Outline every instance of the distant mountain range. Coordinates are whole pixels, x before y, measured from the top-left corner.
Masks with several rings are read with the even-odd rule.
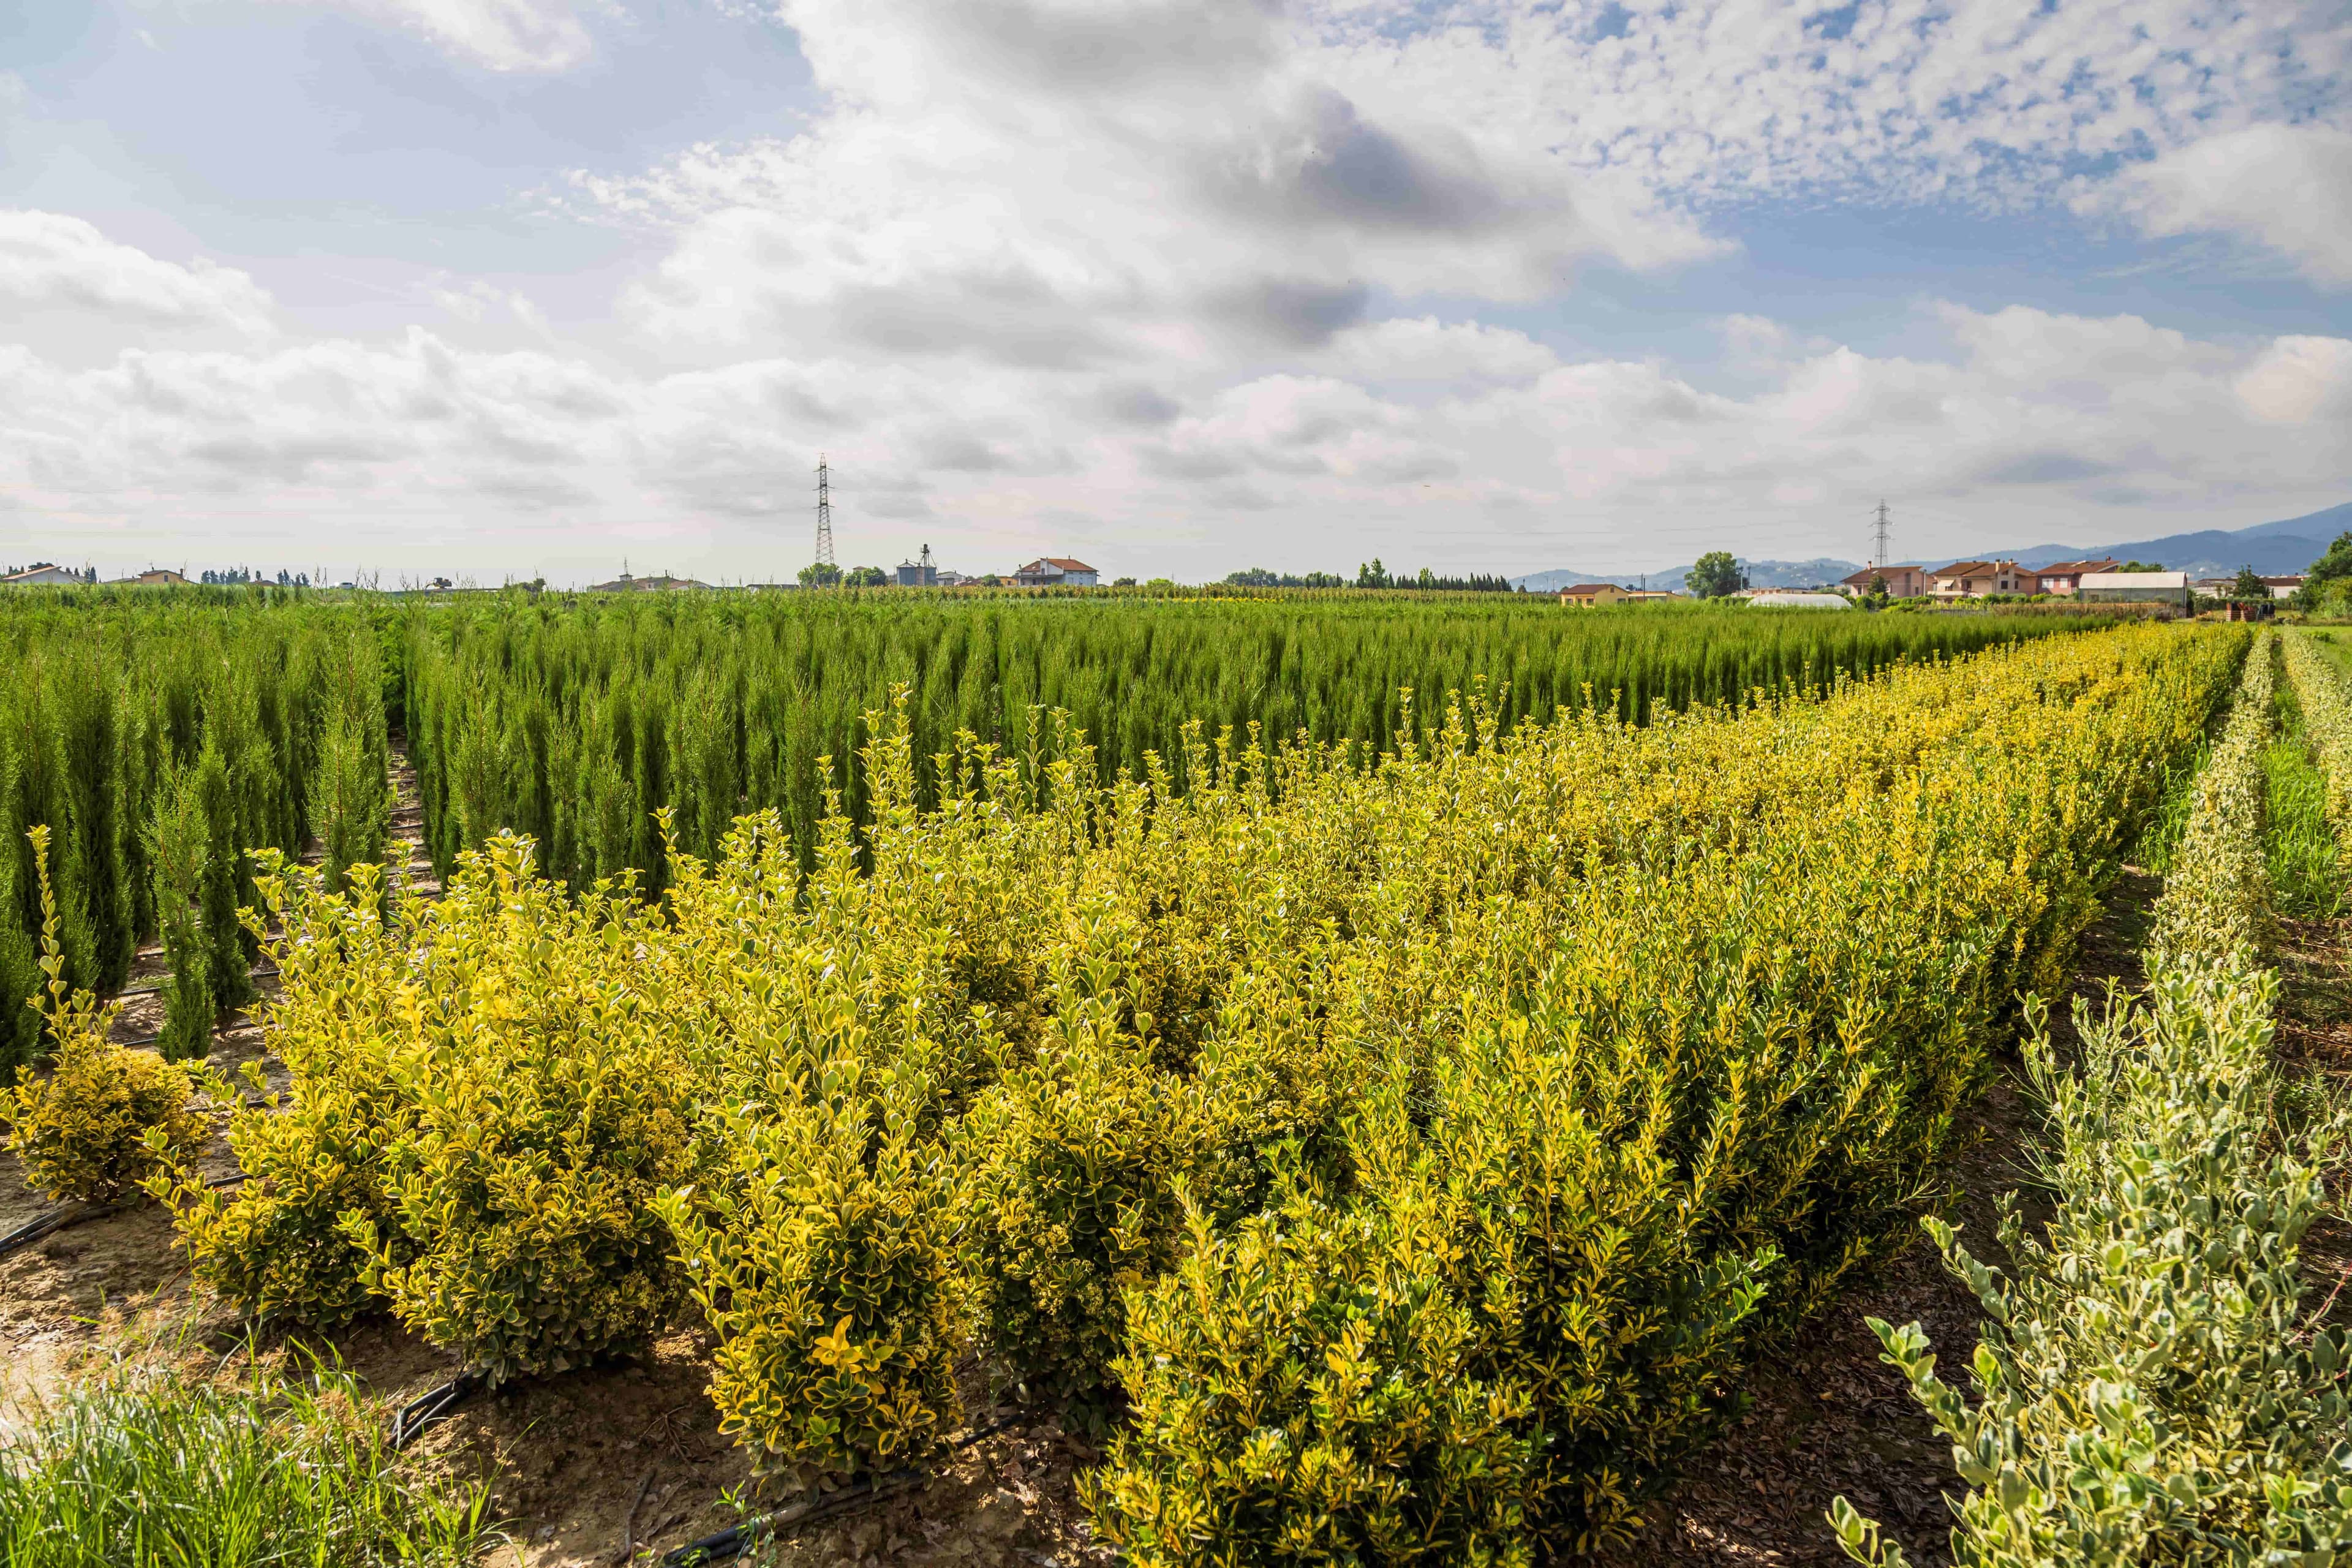
[[[2245,565],[2266,576],[2301,573],[2324,553],[2336,534],[2352,530],[2352,501],[2306,515],[2230,531],[2210,530],[2108,544],[2048,544],[2020,551],[1990,552],[2032,569],[2063,561],[2112,556],[2120,562],[2140,561],[2189,573],[2194,577],[2231,575]],[[1860,563],[1832,557],[1800,561],[1738,561],[1751,585],[1758,588],[1801,587],[1835,583],[1862,568]],[[1641,574],[1614,574],[1559,568],[1510,579],[1531,592],[1555,592],[1576,584],[1596,582],[1639,583]],[[1681,590],[1690,563],[1646,574],[1649,586]],[[1939,556],[1922,563],[1941,566],[1948,559]]]

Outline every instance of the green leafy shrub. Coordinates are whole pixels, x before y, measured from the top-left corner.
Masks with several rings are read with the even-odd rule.
[[[1127,1349],[1116,1368],[1131,1398],[1131,1420],[1114,1436],[1108,1463],[1083,1484],[1101,1534],[1142,1568],[1222,1563],[1529,1563],[1535,1560],[1529,1521],[1548,1439],[1524,1382],[1484,1373],[1475,1305],[1450,1289],[1444,1277],[1454,1249],[1442,1199],[1426,1182],[1412,1182],[1377,1204],[1339,1206],[1299,1190],[1221,1235],[1198,1208],[1190,1214],[1191,1252],[1172,1273],[1133,1292]]]
[[[763,1100],[739,1100],[723,1116],[724,1155],[705,1188],[667,1191],[655,1202],[685,1260],[694,1299],[720,1337],[710,1389],[723,1428],[749,1447],[762,1471],[792,1473],[801,1479],[894,1468],[929,1455],[960,1418],[952,1372],[954,1315],[951,1279],[953,1193],[937,1147],[919,1138],[913,1111],[923,1092],[918,1080],[872,1071],[854,1058],[840,1055],[819,1068],[771,1075]]]
[[[53,1069],[47,1077],[31,1076],[0,1095],[0,1110],[11,1125],[6,1145],[22,1161],[29,1184],[55,1198],[107,1204],[139,1187],[160,1170],[184,1159],[199,1146],[207,1129],[190,1103],[193,1089],[185,1072],[151,1051],[111,1046],[107,1039],[121,1004],[101,1006],[89,992],[71,990],[64,977],[65,958],[58,945],[55,894],[46,873],[47,830],[37,827],[30,835],[41,872],[44,922],[39,966],[48,984],[37,1005],[53,1044]]]
[[[386,1074],[401,1100],[400,1119],[379,1164],[387,1217],[346,1213],[341,1229],[370,1256],[366,1277],[404,1322],[496,1379],[560,1370],[643,1347],[676,1316],[686,1283],[650,1201],[660,1188],[691,1179],[689,1078],[642,1026],[643,999],[628,981],[637,911],[594,896],[575,905],[530,872],[529,844],[504,835],[462,858],[460,876],[414,935],[425,965],[387,999],[392,1038]]]
[[[359,864],[347,894],[329,890],[323,871],[309,871],[265,852],[259,887],[266,909],[285,932],[275,948],[285,986],[268,1012],[271,1043],[292,1079],[291,1096],[269,1095],[258,1064],[247,1063],[245,1079],[261,1103],[229,1116],[226,1137],[248,1181],[228,1191],[209,1190],[190,1179],[158,1176],[150,1190],[174,1202],[177,1232],[197,1281],[248,1313],[280,1313],[318,1327],[341,1325],[379,1299],[367,1281],[371,1252],[351,1235],[353,1226],[382,1228],[393,1214],[383,1179],[386,1155],[414,1124],[410,1096],[393,1074],[394,1035],[375,1025],[396,983],[402,933],[386,930],[377,916],[383,868]],[[232,1105],[241,1097],[230,1080],[214,1074],[213,1097]]]
[[[1203,1126],[1184,1082],[1153,1066],[1142,1043],[1120,1033],[1117,994],[1108,973],[1079,950],[1066,948],[1048,963],[1058,973],[1054,1009],[1034,1058],[1010,1066],[967,1117],[958,1141],[978,1156],[963,1259],[978,1339],[1002,1369],[1037,1394],[1068,1399],[1079,1423],[1100,1429],[1108,1398],[1108,1373],[1124,1339],[1124,1294],[1160,1276],[1175,1260],[1182,1229],[1178,1192],[1198,1159],[1197,1131]]]

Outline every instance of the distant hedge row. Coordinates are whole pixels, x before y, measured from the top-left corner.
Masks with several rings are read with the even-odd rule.
[[[1270,595],[1255,598],[1058,598],[823,594],[789,596],[486,597],[412,613],[404,698],[430,847],[445,877],[460,851],[509,826],[538,839],[541,867],[577,887],[629,868],[657,890],[667,871],[652,813],[672,806],[682,847],[709,858],[738,813],[777,807],[808,866],[827,790],[838,790],[853,821],[867,820],[866,783],[849,762],[868,741],[862,720],[905,682],[922,805],[940,798],[930,762],[966,730],[1033,767],[1032,708],[1064,709],[1092,746],[1100,782],[1145,773],[1156,754],[1185,788],[1181,727],[1196,719],[1207,727],[1392,751],[1409,688],[1425,714],[1484,679],[1497,728],[1612,699],[1628,721],[1794,686],[1818,689],[1836,675],[1965,652],[2087,624],[2003,616],[1921,617],[1682,607],[1566,611],[1549,596],[1384,597],[1349,594]]]

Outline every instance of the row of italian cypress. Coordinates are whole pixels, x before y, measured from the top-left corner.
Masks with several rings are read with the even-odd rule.
[[[1523,595],[1267,595],[1246,598],[971,596],[901,590],[756,595],[506,595],[414,610],[404,653],[405,708],[430,852],[445,877],[461,850],[508,826],[538,838],[544,868],[578,888],[627,870],[654,891],[666,873],[655,811],[669,807],[681,847],[708,858],[740,811],[778,807],[808,861],[828,790],[865,821],[864,783],[848,764],[894,682],[907,683],[917,755],[934,757],[965,730],[1020,758],[1033,752],[1033,710],[1065,710],[1092,744],[1104,777],[1140,772],[1154,753],[1181,775],[1181,725],[1357,743],[1366,756],[1393,747],[1411,690],[1426,709],[1484,680],[1497,725],[1612,700],[1626,720],[1790,689],[2081,625],[2050,617],[1873,615],[1660,606],[1580,612]],[[936,778],[925,773],[922,804],[933,804]]]
[[[142,943],[161,940],[167,967],[163,1049],[173,1058],[203,1053],[217,1017],[251,999],[254,943],[236,913],[254,901],[250,849],[269,845],[298,855],[317,837],[339,868],[382,855],[387,826],[384,686],[375,613],[364,605],[322,603],[278,589],[232,590],[16,590],[0,596],[0,657],[10,675],[0,686],[0,1079],[14,1076],[41,1047],[37,1016],[18,1003],[35,994],[40,910],[30,827],[47,825],[68,980],[105,995],[124,987]]]

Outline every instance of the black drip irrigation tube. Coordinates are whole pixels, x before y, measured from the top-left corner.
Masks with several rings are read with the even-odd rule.
[[[60,1230],[114,1213],[123,1206],[121,1203],[52,1208],[0,1237],[0,1257],[5,1257]],[[208,1179],[202,1184],[208,1190],[220,1190],[244,1183],[248,1178],[244,1172],[226,1176]]]
[[[468,1369],[415,1398],[395,1414],[388,1440],[395,1452],[405,1448],[431,1425],[447,1416],[460,1403],[486,1384],[486,1374],[478,1370]]]
[[[669,1551],[661,1560],[661,1568],[703,1568],[707,1565],[731,1562],[769,1535],[784,1529],[818,1523],[899,1494],[935,1479],[929,1472],[904,1468],[824,1493],[811,1493],[769,1514],[750,1520]],[[964,1448],[1014,1424],[1017,1416],[1007,1415],[966,1434],[950,1444],[950,1451]]]

